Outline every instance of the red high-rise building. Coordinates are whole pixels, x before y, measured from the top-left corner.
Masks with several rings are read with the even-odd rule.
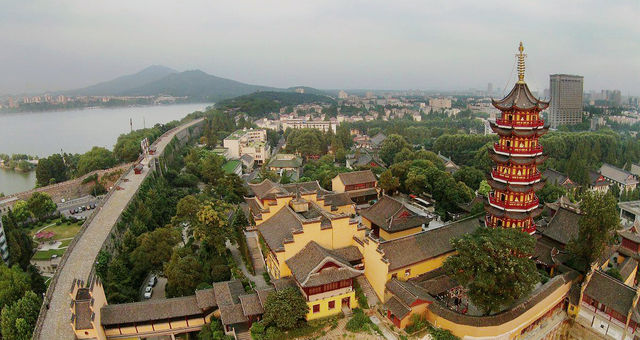
[[[538,197],[535,192],[544,186],[540,172],[536,167],[546,159],[538,139],[549,130],[540,116],[540,112],[548,107],[549,103],[535,98],[524,81],[525,66],[524,61],[523,46],[520,42],[518,58],[518,80],[511,92],[501,100],[492,100],[492,105],[501,111],[501,116],[490,126],[499,136],[499,140],[489,152],[490,156],[496,165],[492,170],[488,182],[492,189],[484,208],[487,212],[485,223],[489,227],[517,228],[529,233],[535,232],[535,224],[533,219],[541,213]]]

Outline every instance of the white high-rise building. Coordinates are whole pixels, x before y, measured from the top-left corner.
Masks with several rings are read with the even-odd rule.
[[[561,125],[574,125],[582,122],[583,98],[583,76],[560,74],[550,75],[550,96],[549,123],[551,128],[556,128]]]

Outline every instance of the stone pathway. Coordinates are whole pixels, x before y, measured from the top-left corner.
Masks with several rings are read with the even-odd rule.
[[[58,269],[56,285],[48,287],[53,290],[49,301],[44,301],[47,308],[39,317],[39,321],[42,325],[40,329],[36,329],[33,339],[57,339],[61,340],[74,339],[75,337],[69,322],[71,318],[71,311],[69,307],[71,299],[68,292],[74,279],[87,280],[91,271],[95,259],[101,247],[109,235],[118,218],[136,192],[143,181],[149,173],[148,163],[157,156],[148,157],[142,162],[145,166],[142,174],[136,175],[131,171],[124,177],[129,180],[121,183],[122,190],[115,190],[110,197],[100,208],[93,211],[96,215],[83,233],[78,236],[79,238],[74,248],[69,252],[66,264]],[[157,155],[161,155],[167,145],[177,133],[201,121],[195,120],[159,139],[156,145]]]
[[[250,254],[251,254],[253,264],[255,272],[261,274],[265,269],[265,265],[263,256],[259,246],[258,235],[254,230],[250,232],[245,232],[245,234]]]
[[[397,339],[396,335],[391,332],[387,327],[377,316],[373,315],[374,316],[370,316],[371,321],[378,326],[384,335],[384,337],[388,340],[397,340]]]
[[[344,339],[357,340],[369,340],[373,339],[380,340],[384,340],[385,338],[377,334],[355,333],[348,332],[345,328],[347,323],[350,318],[343,318],[338,321],[338,326],[334,329],[329,329],[325,335],[317,338],[317,339],[330,340]]]
[[[373,288],[364,275],[359,275],[356,279],[362,290],[367,299],[367,302],[370,308],[372,308],[378,304],[379,300]]]
[[[226,246],[231,252],[234,260],[245,276],[256,284],[256,288],[263,288],[268,286],[262,275],[262,272],[257,272],[256,270],[256,275],[252,275],[248,270],[243,260],[237,245],[232,244],[227,239]]]

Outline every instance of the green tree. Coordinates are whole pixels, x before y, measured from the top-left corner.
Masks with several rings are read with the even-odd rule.
[[[384,162],[388,165],[394,164],[393,163],[396,155],[406,148],[410,150],[410,146],[404,138],[400,135],[395,134],[391,134],[382,142],[380,151],[379,155]]]
[[[305,300],[296,288],[288,288],[268,294],[265,304],[265,311],[263,318],[265,324],[276,326],[283,330],[287,330],[292,329],[297,326],[300,321],[304,320],[309,311],[309,308]]]
[[[456,181],[460,181],[464,183],[473,190],[477,190],[479,187],[481,182],[485,177],[483,172],[473,167],[463,166],[462,168],[455,172],[453,176]]]
[[[169,297],[176,297],[180,296],[193,295],[196,288],[203,278],[203,268],[198,259],[190,248],[179,248],[174,251],[169,262],[164,265],[164,273],[167,278],[167,285],[166,292]]]
[[[615,235],[615,231],[620,227],[620,221],[615,198],[610,194],[606,194],[588,191],[582,196],[580,208],[583,213],[579,221],[579,230],[577,238],[569,242],[568,249],[576,258],[578,262],[577,266],[588,269],[590,265],[599,259],[602,255],[607,246],[613,242]]]
[[[11,305],[24,296],[26,292],[30,290],[30,279],[28,275],[15,265],[10,268],[3,264],[0,267],[0,308],[4,308]]]
[[[198,332],[197,339],[200,340],[230,340],[235,339],[231,336],[225,335],[224,330],[221,323],[219,319],[212,319],[210,323],[204,325],[199,333]]]
[[[162,227],[150,232],[145,233],[138,237],[138,246],[131,254],[131,261],[141,271],[147,272],[150,271],[160,271],[164,263],[169,261],[171,257],[172,249],[177,245],[181,238],[178,230],[171,227]]]
[[[32,215],[38,220],[49,216],[55,212],[57,207],[51,198],[47,193],[35,192],[27,201],[28,208]]]
[[[172,224],[179,226],[183,223],[185,223],[190,226],[194,226],[198,221],[197,214],[201,207],[201,203],[194,195],[188,195],[179,200],[176,209],[176,213],[172,220]]]
[[[231,207],[222,201],[210,201],[205,203],[197,213],[198,223],[192,228],[194,237],[197,240],[215,248],[220,256],[224,253],[226,249],[225,244],[226,240],[234,236],[232,226],[228,226],[228,218]]]
[[[27,340],[31,339],[32,333],[36,323],[40,309],[42,299],[32,291],[28,291],[23,297],[13,304],[7,307],[3,308],[0,317],[0,321],[2,338],[8,340]]]
[[[378,182],[380,187],[383,191],[384,193],[389,194],[393,193],[393,192],[399,188],[400,184],[399,180],[398,178],[393,176],[392,172],[389,170],[385,170],[381,175]]]
[[[80,156],[78,160],[77,176],[80,176],[96,170],[105,169],[111,168],[117,163],[113,153],[105,148],[101,147],[94,146],[91,150]]]
[[[547,203],[554,202],[562,196],[566,194],[566,190],[563,187],[547,182],[542,189],[537,192],[537,196],[539,197],[541,201]]]
[[[478,190],[478,193],[482,195],[487,196],[492,189],[486,180],[482,180],[480,183]]]
[[[58,154],[54,154],[48,157],[40,159],[36,168],[36,181],[38,186],[44,186],[48,185],[52,182],[55,183],[59,183],[68,180],[68,170],[62,155]]]
[[[451,241],[457,253],[447,258],[443,266],[450,277],[468,289],[468,295],[472,302],[488,315],[510,305],[530,292],[539,280],[539,276],[534,262],[529,258],[533,253],[535,245],[535,239],[530,235],[515,229],[490,228],[479,228],[472,233]]]

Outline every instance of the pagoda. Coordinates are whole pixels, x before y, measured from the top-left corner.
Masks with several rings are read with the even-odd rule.
[[[491,129],[499,135],[499,140],[488,152],[495,165],[488,178],[488,182],[492,189],[485,203],[486,216],[485,223],[487,227],[517,228],[528,233],[534,233],[536,229],[534,219],[543,211],[539,206],[539,200],[535,192],[544,186],[540,172],[537,168],[546,158],[538,139],[548,131],[539,113],[547,108],[550,104],[534,97],[524,80],[525,66],[525,57],[523,45],[521,41],[517,58],[518,81],[508,95],[500,100],[492,100],[492,105],[501,111],[501,116],[494,122],[490,122]]]

